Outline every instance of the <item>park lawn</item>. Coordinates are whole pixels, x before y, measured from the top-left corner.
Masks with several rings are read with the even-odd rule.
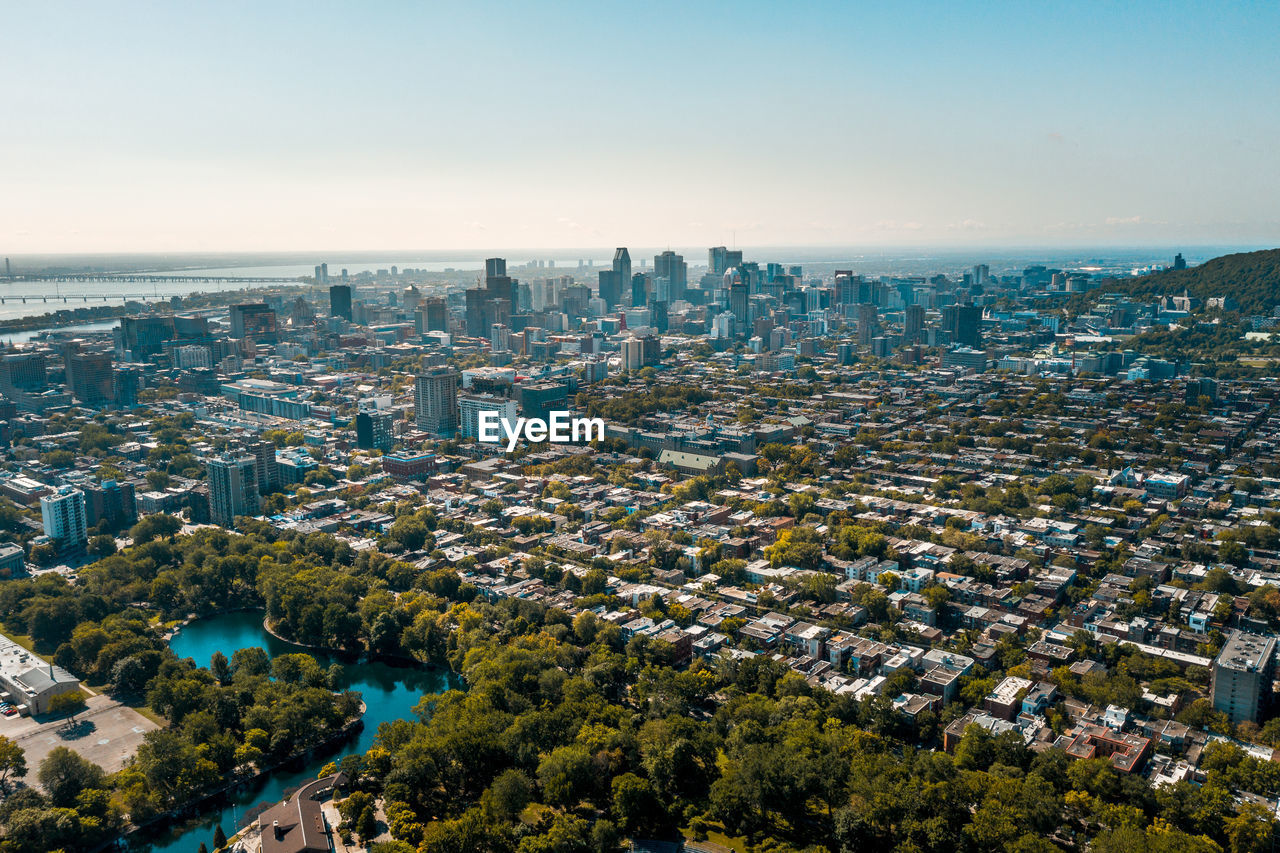
[[[29,635],[5,632],[4,636],[33,654],[35,654],[43,659],[44,656],[35,650],[33,643]]]

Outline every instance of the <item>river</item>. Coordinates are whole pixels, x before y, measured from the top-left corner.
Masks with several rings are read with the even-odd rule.
[[[363,728],[355,739],[339,746],[333,754],[325,754],[307,762],[296,762],[255,780],[215,806],[212,802],[199,816],[166,831],[147,830],[136,835],[129,849],[140,853],[193,853],[203,840],[211,850],[214,828],[220,823],[229,838],[248,809],[263,802],[276,803],[289,791],[312,779],[326,762],[348,754],[363,753],[372,745],[378,726],[383,722],[413,717],[412,710],[423,695],[439,693],[458,683],[447,670],[380,663],[357,663],[331,655],[305,650],[275,638],[262,628],[262,612],[248,611],[220,615],[198,620],[180,630],[172,639],[169,647],[180,657],[191,657],[199,666],[208,666],[215,651],[221,650],[229,659],[237,649],[260,646],[270,655],[306,651],[326,667],[335,662],[343,667],[342,689],[360,691],[367,706]]]

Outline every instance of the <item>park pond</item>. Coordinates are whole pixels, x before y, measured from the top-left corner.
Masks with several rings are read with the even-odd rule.
[[[368,750],[382,722],[413,718],[413,708],[424,695],[437,694],[459,684],[454,674],[438,668],[364,660],[302,648],[277,638],[265,630],[261,611],[241,611],[199,619],[181,628],[170,641],[171,650],[180,658],[192,658],[198,666],[208,667],[215,651],[222,651],[229,659],[238,648],[261,647],[270,655],[303,652],[313,655],[324,668],[337,663],[344,673],[338,688],[359,691],[366,705],[363,727],[353,739],[312,757],[293,761],[245,784],[228,795],[208,801],[194,816],[159,829],[148,828],[134,835],[129,849],[141,853],[192,853],[202,840],[211,848],[215,827],[221,825],[227,836],[233,835],[249,811],[262,804],[280,802],[290,791],[313,779],[324,764],[338,757]]]

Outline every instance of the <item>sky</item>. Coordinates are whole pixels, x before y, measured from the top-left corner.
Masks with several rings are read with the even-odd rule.
[[[1040,3],[786,2],[298,2],[139,3],[6,2],[0,77],[0,255],[29,253],[534,248],[629,245],[958,246],[1280,245],[1280,4],[1179,2]]]

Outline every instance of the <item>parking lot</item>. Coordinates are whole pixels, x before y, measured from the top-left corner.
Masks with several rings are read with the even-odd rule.
[[[86,709],[75,716],[74,723],[64,718],[42,722],[30,717],[0,717],[0,733],[17,742],[24,751],[28,768],[27,784],[36,785],[35,778],[40,762],[57,746],[66,746],[110,773],[119,770],[127,759],[135,753],[145,733],[158,728],[155,723],[128,707],[104,695],[89,697]]]

